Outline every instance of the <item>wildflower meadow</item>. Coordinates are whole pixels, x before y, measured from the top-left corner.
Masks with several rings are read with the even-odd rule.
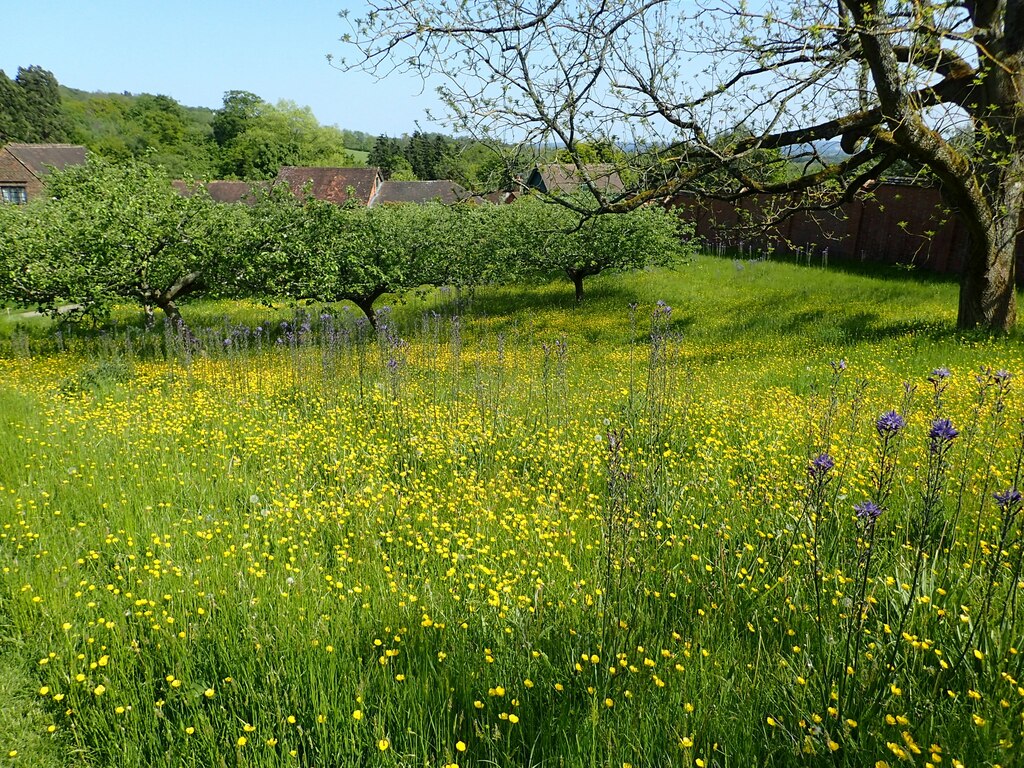
[[[375,327],[343,305],[269,309],[234,301],[190,307],[188,335],[124,312],[103,328],[67,330],[43,320],[4,319],[0,336],[0,765],[167,766],[894,766],[1024,766],[1024,535],[1021,492],[1024,434],[1020,338],[975,336],[952,331],[955,286],[897,273],[874,275],[700,256],[676,269],[594,278],[588,301],[576,306],[562,285],[432,292],[377,311]]]

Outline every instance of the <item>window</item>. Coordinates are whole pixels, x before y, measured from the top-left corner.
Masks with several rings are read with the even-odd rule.
[[[0,194],[4,203],[23,204],[27,202],[27,192],[25,187],[21,186],[0,186]]]

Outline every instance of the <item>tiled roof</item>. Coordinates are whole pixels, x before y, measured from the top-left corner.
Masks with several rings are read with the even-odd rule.
[[[380,172],[375,168],[329,168],[284,166],[280,170],[275,183],[287,183],[295,194],[300,194],[308,183],[311,196],[317,199],[340,204],[344,203],[352,197],[367,204],[376,190]]]
[[[531,173],[527,181],[528,186],[541,188],[538,180],[542,182],[544,191],[551,193],[559,192],[566,193],[576,192],[585,183],[583,175],[578,167],[572,164],[548,164],[537,166]],[[611,164],[588,164],[583,167],[594,186],[603,192],[616,192],[623,191],[625,186],[615,166]]]
[[[84,164],[86,159],[86,148],[80,145],[60,144],[32,144],[12,143],[5,146],[6,150],[34,174],[38,179],[47,175],[52,167],[61,169],[68,165]]]
[[[369,204],[376,205],[387,203],[425,203],[434,201],[449,204],[464,200],[470,196],[467,190],[460,185],[450,180],[435,180],[431,181],[386,181],[381,184],[377,194]]]
[[[231,203],[244,202],[253,204],[252,193],[257,189],[266,186],[266,182],[255,182],[216,180],[192,185],[180,180],[176,180],[171,183],[182,196],[191,196],[197,186],[204,186],[211,199],[220,203]]]

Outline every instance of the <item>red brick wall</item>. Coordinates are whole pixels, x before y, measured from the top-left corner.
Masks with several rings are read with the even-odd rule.
[[[953,275],[960,271],[968,245],[966,228],[945,206],[936,188],[881,183],[869,194],[846,204],[835,212],[799,212],[773,228],[763,228],[752,233],[737,231],[742,215],[760,216],[777,202],[766,196],[753,196],[734,203],[714,200],[699,201],[690,195],[681,195],[672,201],[695,226],[697,234],[709,243],[736,249],[742,241],[746,250],[753,247],[755,253],[771,252],[782,255],[811,252],[814,262],[819,263],[827,247],[829,259],[890,264],[911,264],[928,271]],[[1018,240],[1018,281],[1024,283],[1024,241]]]

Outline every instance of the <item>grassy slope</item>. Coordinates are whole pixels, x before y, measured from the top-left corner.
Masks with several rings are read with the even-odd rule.
[[[369,151],[364,151],[346,148],[346,152],[348,152],[359,165],[365,165],[369,154]]]

